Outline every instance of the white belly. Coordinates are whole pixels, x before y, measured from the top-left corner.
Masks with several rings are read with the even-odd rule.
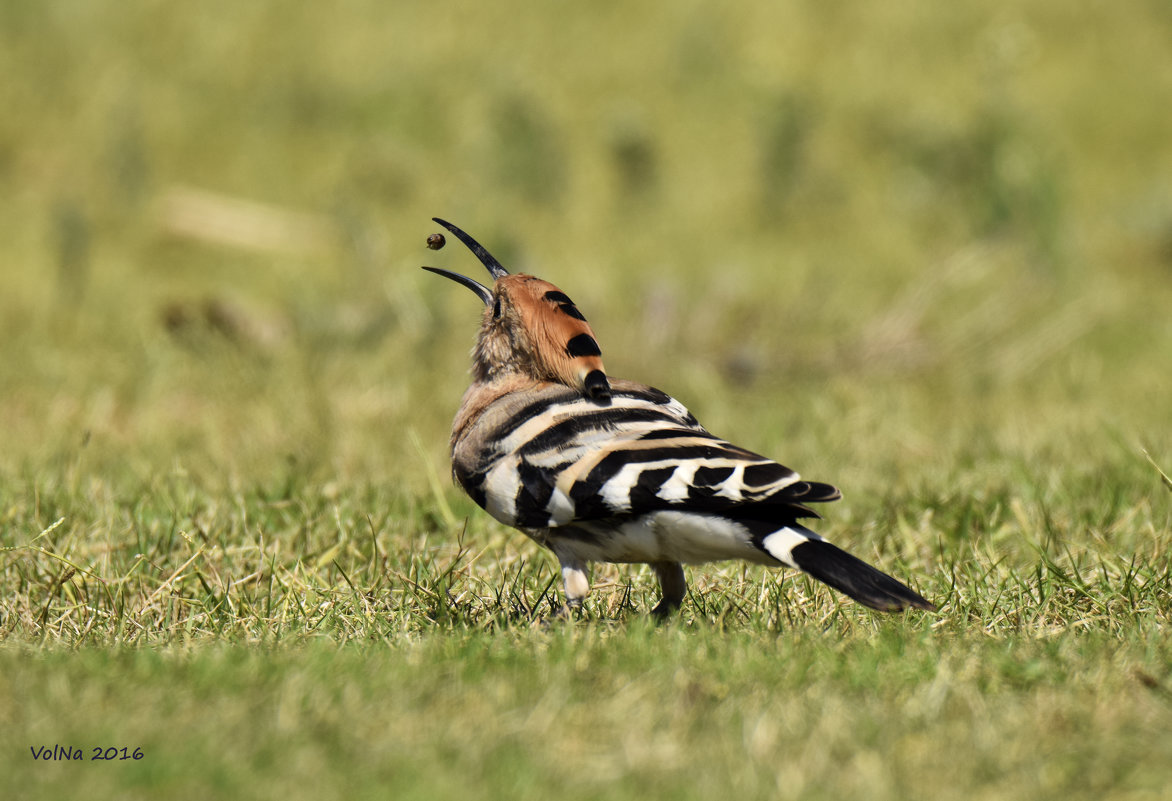
[[[675,562],[684,563],[700,563],[733,559],[741,559],[775,566],[778,561],[753,545],[748,530],[740,524],[717,515],[672,511],[661,511],[632,518],[616,520],[583,521],[567,526],[526,532],[535,539],[550,548],[560,557],[564,555],[583,561],[626,563]]]

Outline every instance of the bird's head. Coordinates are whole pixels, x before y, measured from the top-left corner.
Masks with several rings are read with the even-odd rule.
[[[601,404],[610,400],[610,390],[597,341],[587,321],[568,296],[551,283],[527,274],[511,274],[479,243],[459,228],[439,218],[432,218],[462,241],[487,268],[494,282],[491,288],[465,276],[443,269],[428,267],[422,268],[451,279],[472,290],[485,304],[480,331],[473,354],[475,381],[490,381],[516,374],[540,380],[557,382],[575,388]]]

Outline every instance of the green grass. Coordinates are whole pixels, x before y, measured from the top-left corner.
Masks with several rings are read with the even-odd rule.
[[[860,795],[876,798],[1161,797],[1172,749],[1166,734],[1169,698],[1144,683],[1172,657],[1167,643],[1091,635],[1007,641],[903,622],[846,636],[809,626],[785,633],[676,627],[658,630],[641,622],[498,632],[459,630],[398,639],[394,645],[338,645],[327,639],[295,649],[205,643],[193,648],[4,652],[5,685],[25,699],[6,725],[3,746],[23,753],[10,758],[8,780],[50,798],[82,783],[100,797],[120,793],[134,797],[462,797],[711,797],[732,792],[746,797],[815,798]],[[32,762],[25,740],[38,744],[122,745],[143,748],[142,760],[110,763]],[[12,668],[30,658],[38,661],[38,671]]]
[[[344,2],[328,9],[266,2],[192,5],[16,2],[0,6],[0,471],[0,792],[15,798],[282,797],[1158,799],[1172,782],[1172,430],[1172,207],[1166,59],[1172,20],[1160,2],[1093,8],[1036,0],[996,14],[978,3],[692,4],[673,17],[651,3],[585,7]],[[677,621],[651,625],[656,583],[647,568],[599,566],[581,619],[550,619],[562,591],[553,559],[479,511],[447,481],[446,432],[464,386],[477,311],[471,296],[417,268],[480,269],[457,245],[426,251],[433,214],[461,224],[511,267],[538,273],[571,293],[594,325],[609,373],[654,383],[682,399],[712,431],[844,489],[818,530],[939,602],[938,615],[878,616],[791,572],[728,564],[690,568],[691,591]],[[35,762],[31,747],[139,748],[140,761]]]

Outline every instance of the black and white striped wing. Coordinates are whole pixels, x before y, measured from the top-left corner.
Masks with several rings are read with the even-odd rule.
[[[475,434],[456,444],[453,462],[456,477],[471,497],[497,520],[521,528],[558,527],[582,521],[676,509],[711,512],[746,506],[763,507],[783,506],[791,516],[815,516],[800,503],[838,499],[838,490],[828,485],[802,481],[795,471],[715,437],[705,430],[682,404],[658,390],[624,381],[614,381],[610,405],[602,406],[574,391],[555,386],[526,396],[523,402],[506,396],[488,407],[477,423]]]

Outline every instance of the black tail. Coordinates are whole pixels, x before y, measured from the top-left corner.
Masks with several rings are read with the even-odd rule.
[[[842,592],[861,604],[880,611],[897,611],[910,607],[936,612],[937,607],[903,584],[839,548],[823,540],[809,540],[793,547],[791,557],[798,567],[815,578]]]

